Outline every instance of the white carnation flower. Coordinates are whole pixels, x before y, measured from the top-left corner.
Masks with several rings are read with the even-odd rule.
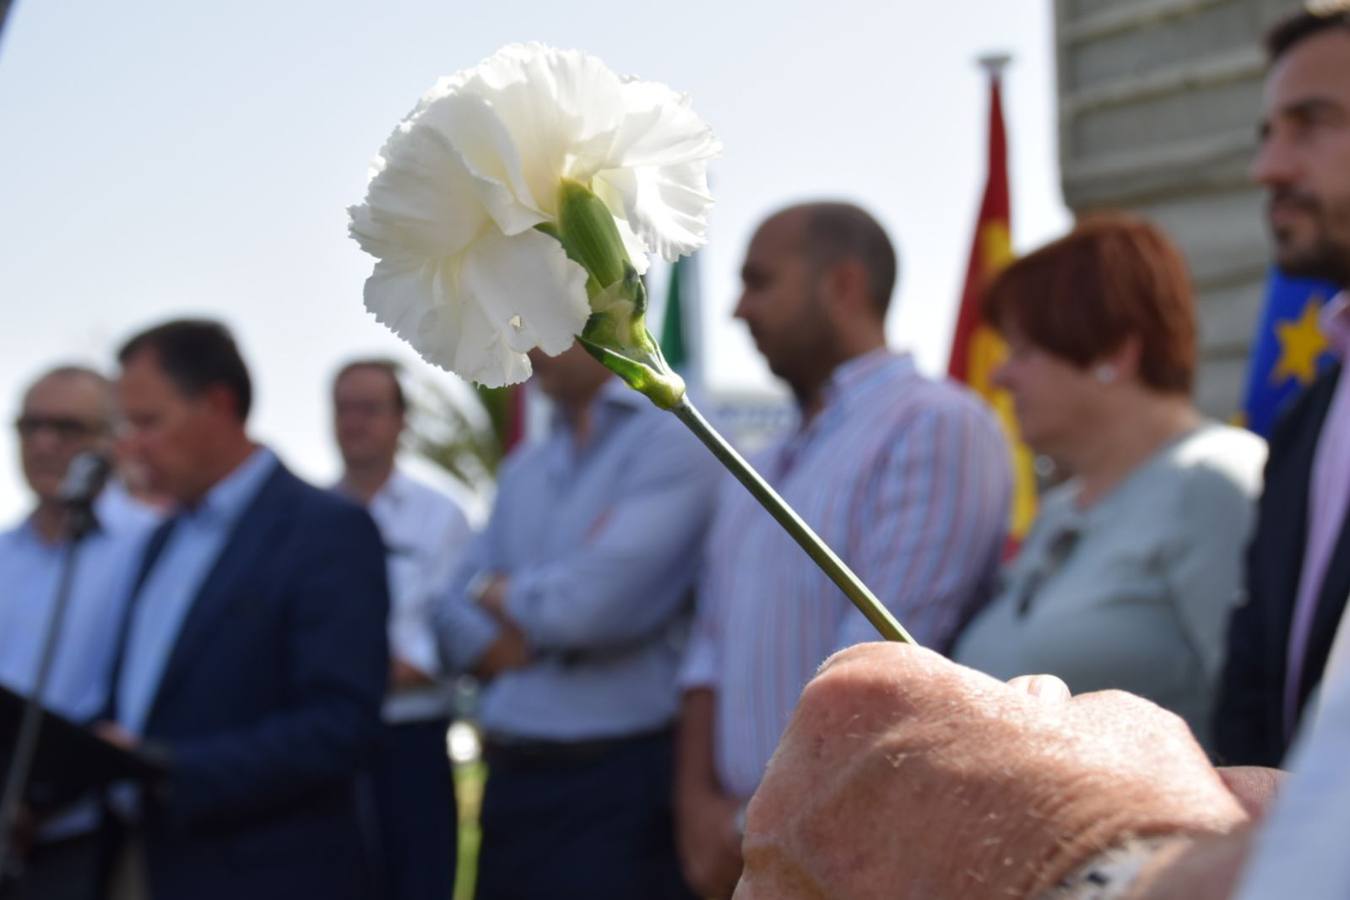
[[[580,184],[601,200],[610,213],[634,270],[644,272],[648,251],[672,260],[703,245],[710,201],[705,164],[721,150],[707,125],[693,113],[686,98],[659,84],[618,77],[593,56],[531,44],[508,46],[473,69],[442,79],[394,132],[377,158],[365,202],[349,210],[351,235],[379,261],[365,288],[366,307],[428,360],[489,387],[518,382],[531,374],[526,352],[537,346],[551,355],[563,351],[586,326],[599,285],[587,285],[591,273],[570,259],[551,229],[558,224],[563,183]]]

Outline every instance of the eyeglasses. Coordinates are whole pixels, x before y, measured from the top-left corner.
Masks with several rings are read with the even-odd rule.
[[[1082,533],[1078,526],[1069,526],[1057,533],[1049,542],[1040,565],[1023,580],[1016,607],[1018,616],[1023,617],[1027,615],[1036,596],[1047,581],[1061,569],[1072,554],[1078,543]]]
[[[96,436],[105,430],[101,424],[86,421],[72,417],[31,415],[22,415],[15,422],[15,427],[21,439],[32,439],[44,430],[51,431],[60,441],[72,441]]]
[[[380,416],[397,415],[402,412],[396,405],[388,402],[344,400],[336,402],[334,408],[337,416],[355,416],[363,418],[374,418]]]

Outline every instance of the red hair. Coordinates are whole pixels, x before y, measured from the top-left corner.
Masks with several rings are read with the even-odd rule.
[[[1140,348],[1139,379],[1158,392],[1190,394],[1194,378],[1197,334],[1195,304],[1186,265],[1178,249],[1159,229],[1141,219],[1117,212],[1085,217],[1071,233],[1008,265],[989,288],[983,300],[983,316],[997,331],[1015,330],[1036,346],[1083,369],[1119,349],[1129,337],[1137,338]]]

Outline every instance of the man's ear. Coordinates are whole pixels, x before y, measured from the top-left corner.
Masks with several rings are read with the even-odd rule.
[[[200,399],[204,406],[212,412],[242,420],[239,399],[231,389],[223,384],[211,384],[200,393]]]
[[[846,258],[830,266],[823,275],[822,283],[825,297],[833,308],[853,310],[871,303],[868,294],[869,288],[867,271],[859,259]]]

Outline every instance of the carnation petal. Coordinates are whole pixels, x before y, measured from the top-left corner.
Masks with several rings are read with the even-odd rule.
[[[631,80],[624,84],[624,117],[611,136],[604,160],[596,172],[595,182],[607,184],[608,190],[600,193],[617,213],[627,219],[639,238],[668,261],[692,252],[706,242],[705,223],[712,201],[706,178],[706,162],[720,154],[721,146],[707,124],[691,110],[688,99],[659,83]]]
[[[713,199],[708,191],[705,166],[701,161],[655,168],[610,170],[597,176],[596,181],[605,183],[607,189],[599,193],[613,207],[609,197],[616,197],[622,204],[622,213],[642,242],[669,262],[692,252],[706,244],[706,218]]]
[[[453,347],[458,351],[452,363],[438,363],[471,381],[493,388],[521,382],[530,376],[532,368],[527,356],[509,346],[506,336],[496,329],[484,310],[475,304],[467,304],[457,310],[431,310],[420,323],[419,336],[429,346]]]
[[[380,321],[413,346],[428,361],[491,388],[525,380],[532,370],[525,354],[536,346],[553,355],[563,351],[583,328],[589,313],[585,290],[586,272],[567,258],[558,242],[536,231],[508,237],[489,231],[458,257],[430,260],[401,256],[379,260],[365,287],[365,305]]]
[[[588,182],[599,161],[584,151],[599,136],[609,135],[622,119],[623,81],[597,58],[577,51],[564,51],[537,44],[508,46],[475,68],[460,89],[487,102],[515,143],[531,198],[549,215],[556,214],[555,196],[562,177]]]
[[[622,193],[610,188],[601,178],[594,181],[594,191],[614,216],[615,224],[629,258],[639,275],[645,274],[649,266],[649,256],[652,250],[637,234],[627,221],[624,209],[624,198]]]
[[[609,158],[610,167],[635,168],[672,165],[713,159],[721,155],[722,147],[707,123],[693,111],[688,96],[680,94],[657,82],[629,80],[623,86],[623,107],[625,115],[615,132]]]
[[[441,134],[448,143],[452,141],[466,168],[475,178],[476,188],[485,208],[503,233],[514,236],[548,219],[526,178],[517,144],[491,105],[482,97],[465,93],[455,93],[430,104],[423,113],[418,125]]]
[[[509,237],[491,234],[476,242],[465,255],[460,280],[465,296],[482,308],[513,349],[522,353],[537,346],[551,356],[567,349],[584,327],[590,312],[586,288],[587,274],[583,268],[568,258],[561,245],[553,238],[536,230]]]
[[[350,232],[364,250],[380,258],[396,253],[442,257],[459,252],[472,241],[488,220],[477,193],[478,186],[451,145],[435,132],[403,124],[390,138],[377,161],[379,168],[370,181],[364,203],[349,209]]]
[[[615,215],[615,223],[626,252],[634,268],[639,275],[644,275],[649,267],[649,257],[651,250],[637,234],[622,215]]]

